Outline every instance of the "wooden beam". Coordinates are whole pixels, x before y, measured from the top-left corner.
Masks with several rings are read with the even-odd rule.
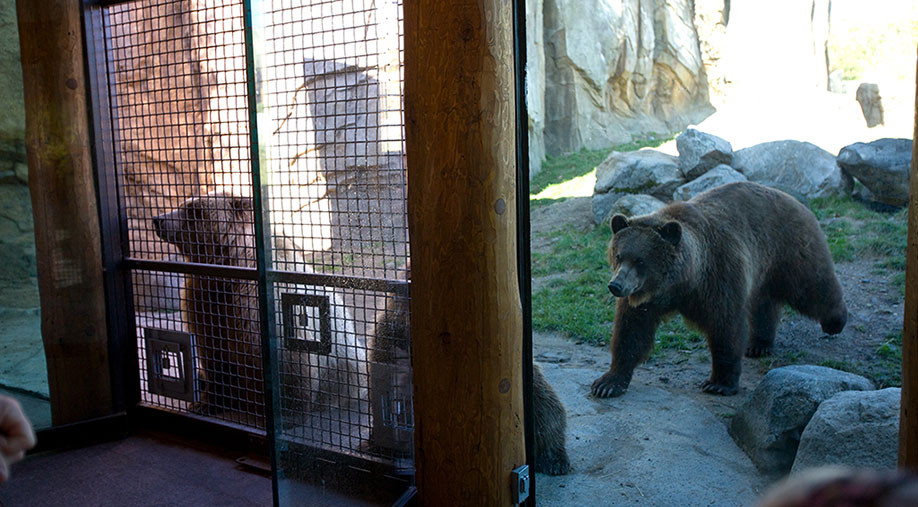
[[[58,425],[110,414],[112,405],[101,259],[101,244],[92,167],[83,60],[83,33],[81,25],[81,3],[68,0],[16,0],[26,108],[26,143],[35,229],[42,334],[47,360],[53,424]]]
[[[903,358],[901,404],[899,438],[899,466],[913,470],[918,470],[918,85],[916,85],[915,116],[910,174],[910,194],[908,214],[908,231],[906,269],[906,290],[904,312],[902,354]]]
[[[405,75],[409,229],[411,244],[411,335],[415,393],[417,483],[421,505],[511,505],[510,470],[525,463],[522,384],[522,318],[516,266],[515,139],[513,55],[511,3],[501,0],[446,2],[438,0],[405,0]]]

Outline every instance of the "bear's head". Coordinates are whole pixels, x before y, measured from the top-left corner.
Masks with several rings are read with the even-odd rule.
[[[647,302],[665,290],[678,255],[678,248],[682,239],[682,225],[675,221],[667,221],[653,215],[642,217],[636,220],[618,214],[612,217],[610,224],[613,234],[607,252],[610,264],[613,269],[613,277],[608,286],[611,293],[618,298],[628,298],[629,305],[638,306]]]
[[[211,193],[206,195],[188,199],[173,211],[154,217],[152,221],[155,233],[163,240],[176,246],[188,262],[248,267],[255,267],[253,210],[252,199],[223,193]]]

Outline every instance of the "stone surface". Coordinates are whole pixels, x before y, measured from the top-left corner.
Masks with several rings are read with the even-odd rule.
[[[834,156],[826,151],[810,143],[790,140],[763,143],[734,152],[734,168],[745,175],[749,180],[800,194],[808,198],[844,195],[850,191],[850,180],[844,178]]]
[[[581,366],[577,357],[568,362],[542,363],[544,374],[566,405],[568,418],[567,443],[573,470],[569,475],[555,477],[539,474],[537,478],[538,505],[555,506],[606,505],[662,506],[703,505],[723,506],[752,505],[764,484],[749,458],[733,443],[720,419],[703,405],[689,397],[638,384],[630,386],[627,396],[611,399],[599,399],[586,395],[596,375],[596,368]]]
[[[869,380],[853,374],[815,365],[794,365],[770,370],[737,412],[730,423],[729,432],[738,445],[746,452],[762,473],[775,476],[787,473],[793,464],[801,435],[820,403],[839,392],[854,390],[871,390],[875,387]]]
[[[0,117],[0,149],[5,151],[9,149],[9,145],[22,145],[25,129],[25,115],[24,98],[17,17],[16,12],[16,2],[11,0],[0,1],[0,67],[2,71],[0,75],[0,109],[4,113]]]
[[[543,0],[526,0],[526,97],[526,105],[528,117],[529,143],[529,172],[530,178],[540,171],[545,155],[544,131],[545,125],[545,88],[546,82],[543,19]]]
[[[884,124],[884,112],[878,84],[872,83],[861,83],[858,87],[856,93],[856,99],[860,106],[868,127],[872,128]]]
[[[629,217],[638,216],[652,213],[658,209],[662,208],[666,203],[652,196],[643,194],[629,194],[621,197],[614,203],[606,216],[604,217],[603,222],[607,222],[612,215],[617,214],[622,214]]]
[[[904,206],[908,203],[912,140],[884,138],[870,143],[856,143],[842,148],[837,158],[839,166],[870,190],[873,199],[892,206]]]
[[[684,133],[678,136],[676,140],[680,164],[683,174],[687,180],[694,180],[716,166],[723,164],[730,165],[733,161],[733,151],[729,142],[719,137],[692,129],[687,129]]]
[[[635,0],[608,2],[601,0],[550,0],[544,3],[544,33],[546,73],[545,100],[545,146],[549,155],[571,152],[584,147],[595,150],[629,141],[633,132],[673,132],[699,121],[711,113],[699,44],[694,27],[694,15],[691,1],[650,2]]]
[[[643,149],[635,152],[613,152],[597,167],[594,195],[606,193],[635,194],[648,194],[665,201],[671,200],[672,192],[684,182],[677,158],[651,149]]]
[[[896,468],[898,455],[898,436],[901,388],[888,388],[875,391],[851,391],[839,393],[821,403],[802,434],[798,451],[792,469],[794,473],[813,467],[829,465],[838,465],[879,470]]]
[[[680,186],[673,192],[673,200],[688,200],[709,189],[714,188],[729,183],[748,180],[745,176],[727,165],[721,164],[706,172],[700,177]]]

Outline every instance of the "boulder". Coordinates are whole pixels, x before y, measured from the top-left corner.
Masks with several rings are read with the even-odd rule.
[[[709,189],[714,188],[729,183],[748,180],[745,176],[727,165],[721,164],[706,172],[700,177],[680,186],[673,192],[673,200],[688,200]]]
[[[872,128],[884,124],[884,112],[878,85],[873,83],[861,83],[858,87],[856,93],[856,99],[860,106],[868,128]]]
[[[692,129],[687,129],[684,133],[678,136],[676,140],[680,163],[683,174],[687,180],[694,180],[720,164],[730,165],[733,161],[733,150],[729,142],[719,137]]]
[[[843,176],[834,156],[828,152],[810,143],[790,140],[763,143],[735,152],[733,167],[752,181],[800,194],[807,198],[823,197],[843,195],[850,191],[850,181]]]
[[[643,149],[635,152],[613,152],[597,167],[594,194],[616,193],[623,194],[648,194],[664,201],[671,200],[672,192],[684,182],[677,158],[651,149]]]
[[[605,215],[600,223],[608,221],[611,216],[617,214],[625,215],[627,217],[633,217],[650,214],[666,205],[667,204],[651,195],[639,194],[629,194],[621,197],[614,203],[608,213]]]
[[[593,222],[598,225],[607,222],[612,215],[612,209],[617,202],[619,200],[627,195],[622,193],[610,192],[611,193],[594,194],[591,200],[591,209],[593,217]]]
[[[875,387],[870,381],[860,376],[829,368],[812,365],[794,365],[770,370],[750,396],[739,409],[730,424],[729,431],[734,440],[749,456],[763,474],[776,476],[786,474],[792,467],[802,433],[821,402],[842,391],[861,390],[871,390]]]
[[[908,203],[912,140],[885,138],[868,143],[856,143],[842,148],[837,158],[838,166],[870,190],[873,199],[892,206],[904,206]]]
[[[675,132],[690,124],[699,122],[713,112],[708,99],[708,90],[698,38],[694,25],[693,1],[689,0],[662,2],[583,0],[547,0],[544,4],[545,118],[544,142],[548,154],[571,153],[582,148],[598,149],[630,141],[632,132]]]
[[[897,464],[901,388],[888,388],[880,390],[859,392],[855,391],[841,392],[821,403],[802,434],[798,451],[792,469],[793,474],[814,466],[837,465],[879,470],[896,468]]]

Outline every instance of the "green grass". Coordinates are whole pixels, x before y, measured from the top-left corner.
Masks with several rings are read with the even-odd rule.
[[[829,248],[835,262],[847,262],[859,260],[874,260],[873,271],[876,274],[890,274],[892,283],[904,295],[904,276],[907,241],[907,208],[890,214],[872,211],[850,197],[836,198],[813,199],[810,203],[811,209],[819,220],[826,235]]]
[[[901,373],[902,355],[902,332],[897,332],[886,335],[886,339],[875,351],[875,356],[869,363],[859,362],[854,363],[843,360],[824,360],[818,363],[819,365],[856,374],[871,380],[878,389],[890,387],[900,387],[902,383]]]

